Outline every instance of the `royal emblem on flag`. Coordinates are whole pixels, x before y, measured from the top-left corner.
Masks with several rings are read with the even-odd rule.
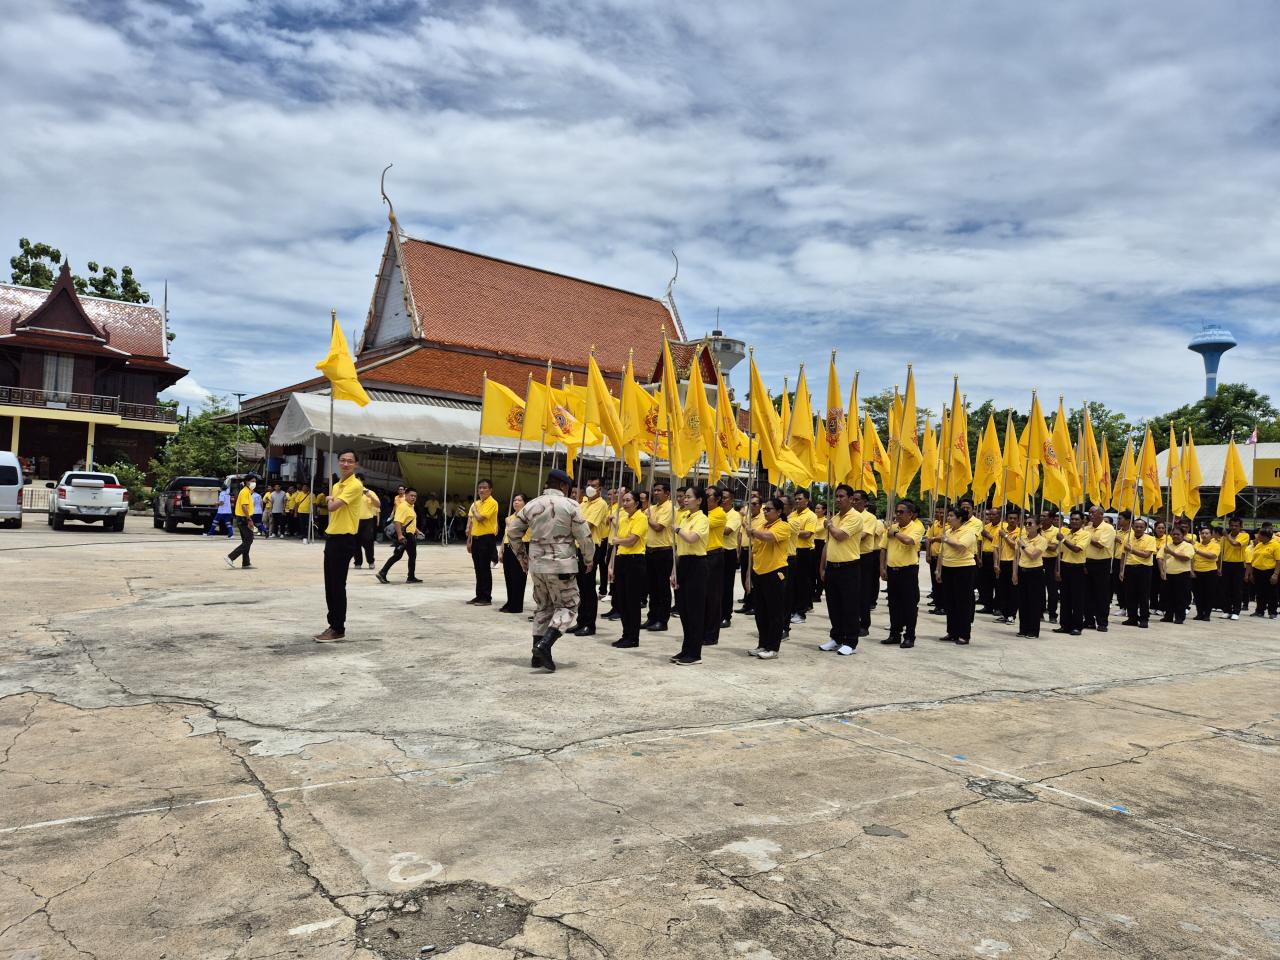
[[[513,431],[518,433],[522,431],[524,422],[524,410],[520,408],[512,408],[509,412],[506,421],[509,428]]]

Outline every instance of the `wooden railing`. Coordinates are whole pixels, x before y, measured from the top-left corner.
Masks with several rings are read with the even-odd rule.
[[[0,386],[0,404],[36,408],[58,409],[76,412],[114,414],[124,419],[171,423],[176,422],[176,411],[174,407],[120,402],[118,397],[15,387]]]

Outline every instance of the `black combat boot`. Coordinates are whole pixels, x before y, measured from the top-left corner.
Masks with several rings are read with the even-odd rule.
[[[556,666],[551,653],[552,647],[562,634],[560,630],[553,628],[549,628],[546,633],[534,646],[534,658],[540,661],[540,665],[549,672],[555,672]]]

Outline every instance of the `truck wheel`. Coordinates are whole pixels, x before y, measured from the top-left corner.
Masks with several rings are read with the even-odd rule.
[[[125,527],[125,521],[126,517],[122,515],[112,523],[112,529],[116,532],[123,532]]]
[[[64,519],[60,512],[55,510],[52,516],[51,525],[56,530],[62,530],[64,527]]]
[[[171,516],[165,518],[163,526],[165,531],[169,533],[172,533],[176,531],[179,522]]]
[[[47,513],[47,525],[52,527],[53,523],[53,513]]]
[[[14,522],[14,529],[21,529],[23,524],[23,519],[20,515]]]

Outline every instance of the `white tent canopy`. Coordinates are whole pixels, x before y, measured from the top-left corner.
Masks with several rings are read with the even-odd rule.
[[[1225,444],[1213,445],[1196,446],[1197,460],[1200,467],[1204,486],[1217,489],[1221,482],[1229,446]],[[1254,445],[1237,442],[1237,450],[1246,475],[1252,485],[1254,459],[1280,458],[1280,443],[1272,442],[1265,442]],[[1159,453],[1157,459],[1162,484],[1167,484],[1167,463],[1168,449]],[[1180,457],[1185,457],[1184,451],[1180,447],[1179,452]]]
[[[480,408],[462,409],[383,401],[371,401],[363,407],[346,400],[333,404],[333,433],[343,444],[361,448],[380,446],[435,446],[515,453],[519,442],[513,438],[479,437],[481,413]],[[325,445],[330,432],[330,400],[326,394],[293,393],[270,437],[272,445]],[[586,457],[597,460],[609,455],[605,446],[586,448]],[[525,440],[523,451],[538,450],[539,443]]]

